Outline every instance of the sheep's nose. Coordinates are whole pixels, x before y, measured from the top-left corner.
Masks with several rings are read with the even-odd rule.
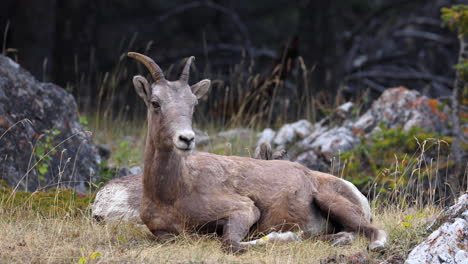
[[[194,140],[194,138],[195,138],[193,134],[188,134],[184,135],[179,135],[179,140],[180,140],[184,142],[189,146]]]
[[[191,130],[184,130],[186,131],[181,131],[175,135],[174,140],[175,146],[180,149],[183,150],[190,150],[194,148],[195,146],[195,135],[193,131]]]

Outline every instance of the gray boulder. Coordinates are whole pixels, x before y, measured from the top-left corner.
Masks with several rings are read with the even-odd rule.
[[[270,144],[271,144],[274,139],[276,135],[276,133],[273,129],[269,128],[266,128],[256,136],[258,136],[258,144],[260,144],[264,142]]]
[[[468,194],[464,194],[459,198],[457,203],[442,213],[429,227],[429,230],[440,224],[440,226],[424,241],[413,249],[404,264],[431,264],[446,263],[457,264],[468,263]]]
[[[398,87],[385,90],[378,100],[374,101],[370,109],[354,123],[351,127],[356,135],[363,135],[374,130],[382,123],[388,128],[395,128],[402,127],[405,132],[414,127],[418,127],[428,131],[444,134],[448,133],[448,116],[444,109],[440,109],[441,103],[434,99],[421,95],[418,91],[409,89],[402,87]]]
[[[305,137],[312,132],[313,128],[312,124],[306,120],[300,120],[293,123],[282,126],[274,138],[273,143],[278,147],[284,147],[289,144],[297,140]]]
[[[324,133],[319,136],[311,143],[310,147],[317,152],[321,154],[328,159],[332,159],[333,155],[337,154],[341,152],[347,151],[352,149],[358,141],[354,134],[353,134],[351,130],[345,127],[336,127],[324,132]]]
[[[287,148],[291,159],[313,169],[324,171],[330,171],[330,164],[333,158],[339,153],[351,150],[360,142],[362,137],[368,137],[379,131],[381,123],[391,129],[402,127],[405,132],[414,127],[418,127],[430,132],[445,134],[449,133],[447,109],[442,109],[440,102],[422,95],[418,92],[401,87],[386,89],[378,99],[374,101],[370,109],[357,119],[353,119],[351,114],[355,104],[348,102],[338,107],[334,116],[339,118],[338,122],[329,117],[313,125],[304,120],[282,126],[276,134],[272,129],[265,130],[261,133],[258,143],[270,140],[270,134],[275,136],[273,142],[276,149]]]
[[[42,83],[36,80],[32,75],[10,59],[0,55],[0,178],[6,181],[10,185],[19,189],[31,191],[42,188],[62,186],[72,187],[81,192],[86,192],[86,182],[97,181],[100,158],[97,147],[92,142],[90,133],[85,130],[78,120],[76,103],[72,95],[60,87],[51,83]]]

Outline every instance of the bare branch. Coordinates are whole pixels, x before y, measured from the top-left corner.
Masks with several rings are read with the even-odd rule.
[[[396,60],[398,59],[407,57],[409,54],[409,52],[398,52],[398,51],[390,55],[384,55],[377,57],[366,56],[369,58],[367,59],[366,59],[360,63],[355,64],[357,65],[352,65],[353,61],[349,64],[351,64],[351,68],[349,72],[353,72],[359,69],[365,68],[374,65],[381,64],[384,62]],[[353,60],[355,59],[354,57]]]
[[[366,78],[367,79],[360,80],[360,81],[368,86],[372,89],[376,91],[381,93],[385,91],[386,89],[385,87],[371,80]]]
[[[412,24],[425,25],[433,26],[439,28],[440,28],[441,24],[441,23],[440,19],[436,19],[431,17],[413,17],[415,18],[410,18],[410,20],[408,24]]]
[[[444,44],[449,44],[453,43],[453,40],[437,34],[430,32],[416,30],[406,29],[405,30],[401,30],[394,33],[394,36],[399,37],[406,37],[419,38],[433,41],[438,42]]]

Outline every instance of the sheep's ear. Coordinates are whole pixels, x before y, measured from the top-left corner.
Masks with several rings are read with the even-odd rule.
[[[137,93],[144,101],[147,106],[148,108],[150,104],[151,88],[148,82],[145,77],[138,75],[133,77],[133,81],[134,87]]]
[[[205,79],[191,86],[191,89],[194,95],[199,99],[208,92],[211,84],[211,81],[207,79]]]

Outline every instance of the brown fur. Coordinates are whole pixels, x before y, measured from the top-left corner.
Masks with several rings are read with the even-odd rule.
[[[228,249],[234,251],[242,250],[241,241],[255,224],[259,232],[302,230],[312,236],[332,230],[327,226],[320,225],[328,220],[350,231],[357,232],[361,231],[372,241],[379,239],[378,230],[370,225],[369,220],[365,218],[359,199],[346,183],[331,175],[310,170],[297,163],[280,160],[258,160],[250,158],[218,155],[192,151],[194,146],[187,138],[193,139],[191,121],[196,98],[200,98],[207,90],[205,86],[209,81],[203,81],[190,87],[183,81],[168,82],[163,77],[150,86],[141,81],[135,82],[135,87],[148,106],[148,134],[145,151],[143,177],[143,194],[141,204],[141,219],[159,240],[166,240],[179,233],[196,229],[209,223],[217,222],[223,225],[223,245]]]

